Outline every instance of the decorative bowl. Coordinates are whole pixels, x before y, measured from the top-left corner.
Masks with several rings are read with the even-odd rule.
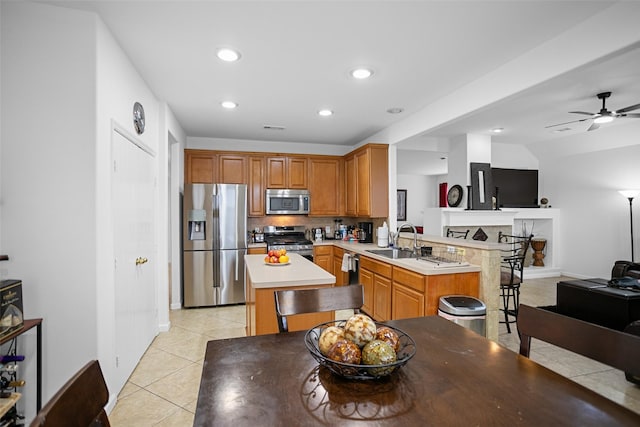
[[[377,365],[356,364],[352,364],[335,361],[323,355],[319,350],[318,341],[323,330],[330,326],[344,327],[347,321],[341,320],[322,323],[308,330],[305,335],[305,344],[312,357],[321,365],[326,367],[335,374],[348,379],[365,380],[375,379],[387,376],[399,368],[403,366],[415,355],[416,349],[415,341],[407,334],[401,330],[385,324],[376,322],[376,327],[380,327],[384,326],[393,330],[399,337],[400,346],[397,352],[397,360],[393,363]]]

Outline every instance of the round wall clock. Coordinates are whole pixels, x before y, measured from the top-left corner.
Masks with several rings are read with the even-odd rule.
[[[461,186],[459,185],[453,185],[448,192],[447,197],[447,201],[449,206],[452,207],[457,207],[461,202],[463,195],[463,190]]]
[[[142,134],[145,129],[145,115],[143,106],[139,102],[135,102],[133,109],[133,121],[134,127],[137,133],[138,134]]]

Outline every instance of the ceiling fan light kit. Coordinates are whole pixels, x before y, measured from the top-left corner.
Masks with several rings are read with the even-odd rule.
[[[640,104],[632,105],[618,110],[612,111],[607,110],[606,105],[606,99],[611,96],[611,92],[603,92],[596,95],[598,99],[602,100],[602,109],[597,113],[593,113],[582,111],[571,111],[570,114],[577,114],[588,115],[592,117],[557,124],[545,127],[547,128],[581,122],[588,120],[593,120],[593,122],[587,131],[592,131],[599,128],[601,124],[608,123],[618,118],[640,118],[640,114],[635,113],[631,114],[626,113],[640,108]]]

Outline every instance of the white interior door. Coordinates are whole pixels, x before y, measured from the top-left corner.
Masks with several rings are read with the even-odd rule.
[[[113,173],[112,177],[114,220],[115,281],[115,339],[117,368],[117,390],[124,384],[157,332],[157,304],[155,280],[156,265],[159,260],[155,259],[156,252],[155,231],[155,200],[154,157],[114,130],[113,135]]]

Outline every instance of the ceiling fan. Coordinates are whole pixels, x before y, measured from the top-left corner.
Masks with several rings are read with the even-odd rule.
[[[605,104],[607,98],[611,96],[611,92],[605,92],[597,94],[597,98],[602,100],[602,109],[597,113],[593,113],[581,111],[572,111],[569,113],[587,115],[590,117],[544,127],[547,128],[590,120],[594,121],[586,131],[592,131],[598,129],[602,123],[607,123],[612,121],[617,118],[640,118],[640,114],[636,113],[626,114],[629,112],[640,108],[640,104],[637,104],[613,111],[607,110]]]

